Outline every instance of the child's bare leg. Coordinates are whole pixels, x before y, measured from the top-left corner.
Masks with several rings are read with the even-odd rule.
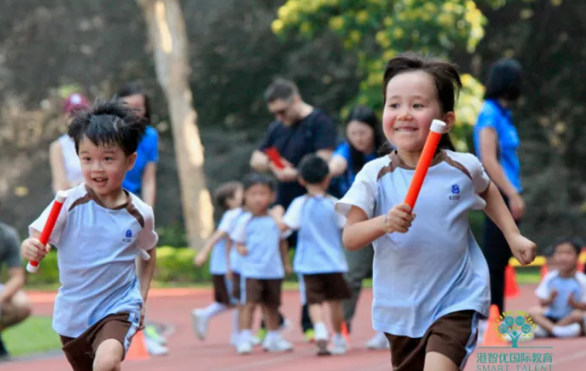
[[[247,303],[242,306],[241,305],[242,311],[242,315],[240,319],[240,322],[241,330],[249,330],[249,332],[252,328],[253,316],[256,304],[252,303]]]
[[[458,371],[459,367],[450,359],[444,355],[440,353],[436,352],[428,352],[425,357],[424,371]]]
[[[325,321],[323,313],[322,303],[319,304],[312,304],[308,306],[309,308],[309,315],[311,319],[311,321],[315,324],[320,323]]]
[[[582,311],[578,310],[574,310],[571,314],[566,317],[562,318],[559,322],[556,323],[557,326],[565,326],[570,325],[576,323],[582,325],[584,318],[584,314]]]
[[[94,361],[93,366],[93,371],[120,371],[124,350],[123,346],[118,340],[114,339],[107,339],[101,343],[98,347]]]
[[[330,312],[332,324],[335,334],[340,334],[342,331],[342,327],[344,320],[344,316],[343,309],[341,301],[333,301],[329,302]]]
[[[280,320],[279,318],[278,307],[267,305],[263,305],[263,309],[264,317],[266,322],[267,328],[270,331],[277,331],[279,328],[279,324]]]
[[[545,310],[541,307],[533,307],[527,312],[532,319],[534,323],[538,325],[549,333],[551,334],[555,324],[545,316]]]

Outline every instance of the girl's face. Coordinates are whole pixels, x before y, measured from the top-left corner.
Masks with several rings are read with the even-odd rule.
[[[145,97],[141,94],[134,94],[134,95],[123,97],[122,100],[130,109],[134,111],[135,115],[140,117],[144,117],[146,113],[145,101]]]
[[[386,100],[383,115],[383,130],[386,137],[399,151],[412,152],[419,152],[423,149],[433,119],[439,119],[445,121],[449,130],[452,126],[455,117],[453,112],[443,115],[434,79],[431,75],[423,71],[411,71],[398,74],[389,81],[386,88]]]
[[[229,198],[226,202],[226,203],[230,209],[241,207],[243,203],[243,199],[244,195],[243,188],[237,188],[235,192],[234,193],[233,197]]]
[[[360,121],[353,120],[347,125],[346,132],[347,137],[351,145],[359,151],[365,154],[371,154],[374,150],[374,131],[372,127]]]

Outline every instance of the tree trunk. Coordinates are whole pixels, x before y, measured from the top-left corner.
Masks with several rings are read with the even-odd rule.
[[[189,76],[190,72],[187,52],[188,42],[181,7],[178,0],[136,0],[143,11],[154,55],[157,78],[166,96],[170,114],[182,199],[182,205],[189,244],[191,248],[201,248],[204,239],[210,236],[213,230],[213,208],[210,196],[206,186],[205,176],[203,167],[204,161],[204,149],[202,145],[197,124],[197,115],[192,105],[192,95],[189,85]]]

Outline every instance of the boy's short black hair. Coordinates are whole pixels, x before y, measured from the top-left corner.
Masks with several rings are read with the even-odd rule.
[[[300,176],[306,183],[311,184],[320,184],[326,179],[329,174],[329,168],[328,164],[325,160],[318,156],[314,154],[310,154],[305,156],[302,160],[299,165]]]
[[[550,246],[548,250],[549,250],[547,255],[552,255],[554,254],[557,247],[563,244],[570,244],[575,250],[577,255],[579,256],[582,250],[583,242],[577,238],[571,237],[563,237],[555,240]]]
[[[244,190],[247,190],[253,186],[258,184],[265,185],[270,188],[270,190],[274,192],[276,190],[276,186],[274,180],[268,176],[260,173],[252,172],[253,173],[246,174],[243,178],[242,182]]]
[[[214,198],[217,205],[224,209],[224,210],[228,208],[227,201],[235,196],[237,190],[242,187],[242,183],[235,181],[231,181],[222,184],[217,188],[214,194]]]
[[[511,101],[515,101],[520,97],[522,92],[523,72],[520,63],[514,59],[504,58],[499,60],[491,67],[486,84],[485,99],[505,99]]]
[[[74,140],[75,144],[76,152],[79,153],[79,144],[84,137],[86,137],[97,146],[103,146],[118,145],[124,152],[128,156],[136,152],[139,143],[146,130],[146,125],[148,121],[135,115],[132,111],[117,100],[109,100],[105,101],[98,101],[87,111],[77,112],[69,128],[68,135]]]

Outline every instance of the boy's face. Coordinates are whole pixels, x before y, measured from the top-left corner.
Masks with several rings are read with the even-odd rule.
[[[79,142],[79,155],[82,171],[86,184],[99,196],[103,196],[111,194],[119,190],[125,177],[127,171],[133,168],[137,155],[135,153],[127,157],[123,150],[117,145],[107,147],[97,146],[86,137]]]
[[[556,246],[553,257],[556,266],[560,271],[565,272],[569,272],[577,267],[578,259],[578,255],[576,251],[572,245],[568,243],[563,243],[557,246]]]
[[[268,185],[262,184],[255,184],[247,189],[245,192],[245,200],[247,208],[254,214],[261,214],[265,213],[268,209],[270,203],[274,201],[275,195]]]

